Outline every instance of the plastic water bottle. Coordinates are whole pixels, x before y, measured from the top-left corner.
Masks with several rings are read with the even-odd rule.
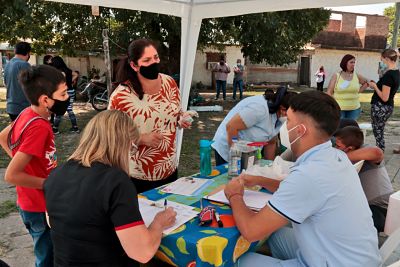
[[[236,137],[232,138],[232,145],[230,149],[229,158],[228,169],[228,173],[229,179],[239,175],[241,171],[241,152],[237,146],[237,143],[238,141]]]
[[[211,162],[211,147],[212,141],[206,140],[205,141],[204,139],[199,141],[200,147],[200,175],[203,176],[208,176],[210,175],[212,171]]]
[[[262,152],[261,154],[262,147],[258,147],[257,150],[256,154],[256,158],[255,165],[261,166],[262,162]]]

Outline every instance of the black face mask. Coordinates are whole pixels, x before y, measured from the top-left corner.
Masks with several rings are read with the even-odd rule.
[[[223,66],[224,65],[224,61],[220,61],[220,65]]]
[[[154,80],[158,78],[159,72],[159,63],[154,63],[148,66],[141,66],[139,70],[140,74],[147,79],[152,80]]]
[[[63,116],[67,110],[68,107],[70,103],[70,99],[68,96],[68,99],[64,101],[59,100],[55,99],[53,99],[55,102],[51,108],[48,109],[56,115],[59,116]]]

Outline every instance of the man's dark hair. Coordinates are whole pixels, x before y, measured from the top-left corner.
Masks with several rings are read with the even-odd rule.
[[[53,67],[48,65],[42,65],[38,66],[34,66],[28,69],[21,71],[19,75],[19,81],[23,89],[26,96],[31,104],[38,106],[39,105],[38,100],[41,95],[46,95],[51,98],[53,94],[61,83],[65,82],[65,77],[60,71]]]
[[[337,128],[339,124],[340,116],[340,108],[336,101],[330,96],[322,92],[318,91],[308,91],[298,94],[291,98],[290,103],[290,108],[295,112],[299,112],[304,114],[312,118],[316,123],[318,128],[323,131],[329,136],[333,134]]]
[[[29,43],[25,42],[20,42],[16,44],[15,49],[15,54],[17,54],[25,56],[31,51],[31,45]]]
[[[343,128],[338,130],[334,135],[338,140],[339,138],[341,142],[347,147],[352,146],[356,149],[360,148],[363,145],[364,141],[364,135],[362,131],[359,127],[353,126],[347,126]]]

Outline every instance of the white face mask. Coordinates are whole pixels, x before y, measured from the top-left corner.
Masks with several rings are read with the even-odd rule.
[[[289,132],[290,132],[300,126],[303,126],[306,131],[306,127],[302,124],[297,125],[292,128],[289,131],[287,127],[287,123],[286,120],[280,129],[280,134],[281,144],[287,148],[288,149],[292,151],[292,147],[291,146],[296,142],[302,137],[303,137],[305,133],[304,133],[300,136],[299,136],[294,140],[291,142],[290,143],[289,136]]]
[[[279,117],[279,121],[283,124],[282,125],[286,123],[287,119],[286,115],[285,117]]]

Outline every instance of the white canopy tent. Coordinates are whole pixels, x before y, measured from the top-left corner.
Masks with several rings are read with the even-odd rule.
[[[176,16],[181,17],[181,51],[180,74],[180,86],[183,109],[187,106],[189,96],[195,58],[198,39],[202,19],[206,18],[223,17],[268,12],[298,9],[341,6],[383,3],[392,3],[393,0],[324,0],[317,1],[313,0],[210,0],[49,0],[51,1],[87,5],[136,10]],[[179,158],[182,139],[182,130],[178,136],[178,156]]]

